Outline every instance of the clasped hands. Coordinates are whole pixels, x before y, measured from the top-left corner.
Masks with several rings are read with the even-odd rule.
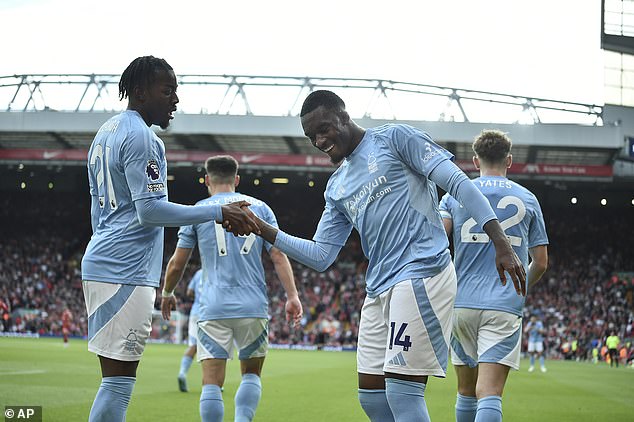
[[[261,232],[258,222],[259,220],[257,216],[249,209],[250,203],[246,201],[236,201],[222,206],[222,225],[227,231],[232,233],[236,236],[243,235],[248,235],[252,233],[260,234]]]

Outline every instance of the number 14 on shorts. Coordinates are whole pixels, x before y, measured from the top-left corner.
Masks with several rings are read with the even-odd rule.
[[[395,336],[396,327],[396,323],[392,321],[390,324],[390,336],[389,349],[392,350],[394,346],[402,346],[404,351],[408,351],[412,344],[410,340],[410,336],[408,335],[403,336],[404,333],[408,325],[407,323],[402,323],[398,329]]]

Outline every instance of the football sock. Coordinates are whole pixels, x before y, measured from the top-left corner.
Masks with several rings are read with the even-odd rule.
[[[222,422],[224,415],[224,405],[220,387],[217,385],[211,384],[203,385],[200,400],[200,413],[202,422]]]
[[[262,390],[260,377],[257,374],[247,373],[242,376],[242,380],[235,396],[235,422],[248,422],[253,420],[257,406],[258,406],[261,396],[261,390]]]
[[[543,355],[541,357],[540,355],[539,362],[541,367],[544,367],[545,365],[545,359]]]
[[[386,391],[384,390],[380,390],[358,389],[358,396],[361,406],[371,422],[392,422],[395,420],[387,400]]]
[[[478,400],[477,407],[477,411],[476,415],[475,422],[502,422],[502,398],[499,396],[489,396]]]
[[[113,377],[104,377],[94,400],[89,417],[89,422],[124,422],[127,409],[136,379],[135,377],[115,376]]]
[[[474,422],[476,414],[477,406],[478,402],[476,397],[466,396],[462,395],[458,393],[455,407],[456,417],[456,422]]]
[[[179,375],[186,375],[191,366],[193,361],[192,357],[185,355],[182,357]]]
[[[531,354],[530,359],[530,366],[534,366],[535,362],[535,355],[533,354]]]
[[[427,384],[391,378],[385,378],[387,399],[393,414],[395,422],[416,421],[429,422],[430,418],[427,410],[424,393]]]

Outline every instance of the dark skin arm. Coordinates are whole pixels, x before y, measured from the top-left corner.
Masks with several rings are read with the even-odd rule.
[[[506,282],[505,272],[508,272],[512,279],[517,293],[524,296],[526,295],[526,272],[519,258],[510,244],[497,219],[486,222],[483,228],[494,245],[496,252],[496,267],[502,283],[504,286]]]

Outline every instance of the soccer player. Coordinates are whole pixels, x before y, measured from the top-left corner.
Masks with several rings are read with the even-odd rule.
[[[167,202],[167,166],[163,141],[149,128],[155,124],[164,129],[168,127],[178,102],[176,77],[172,68],[165,60],[149,56],[134,59],[122,74],[119,84],[120,99],[128,99],[127,109],[104,123],[98,131],[89,149],[87,166],[91,200],[91,220],[93,232],[82,260],[82,280],[88,316],[88,350],[98,354],[103,378],[91,409],[89,421],[123,422],[136,378],[136,370],[150,332],[155,290],[159,285],[163,250],[163,226],[177,226],[208,221],[230,222],[234,233],[241,234],[258,230],[254,217],[242,203],[222,205],[188,206]]]
[[[533,315],[524,330],[528,335],[528,352],[530,355],[530,364],[528,370],[529,372],[533,372],[536,358],[539,360],[541,372],[547,372],[545,365],[545,358],[543,354],[544,350],[543,344],[544,340],[544,335],[546,331],[542,322],[537,316]]]
[[[202,286],[202,269],[198,269],[190,281],[187,288],[187,295],[194,298],[189,314],[188,329],[188,347],[181,360],[180,370],[178,376],[178,384],[180,392],[187,392],[187,374],[197,350],[197,342],[196,338],[197,324],[199,317],[199,304]]]
[[[67,306],[62,313],[61,317],[62,321],[62,331],[63,337],[64,347],[68,347],[69,343],[68,342],[68,338],[70,333],[71,327],[71,323],[73,319],[73,314]]]
[[[312,241],[295,237],[260,221],[261,235],[291,257],[319,271],[324,271],[332,264],[354,227],[359,233],[363,250],[369,262],[366,278],[367,295],[361,311],[357,359],[359,398],[362,407],[371,421],[429,421],[424,395],[428,376],[445,377],[454,298],[456,289],[456,277],[438,207],[436,184],[458,197],[488,234],[496,247],[496,260],[500,280],[506,283],[505,270],[510,273],[518,292],[523,294],[525,274],[487,200],[452,161],[453,156],[434,142],[428,134],[408,125],[392,124],[366,129],[357,125],[346,112],[344,101],[330,90],[313,91],[305,100],[300,113],[304,133],[315,147],[325,153],[339,166],[329,179],[325,193],[325,207]]]
[[[221,390],[225,380],[226,362],[233,357],[235,344],[240,362],[242,380],[235,396],[235,422],[252,421],[260,400],[262,387],[260,377],[268,346],[268,301],[264,268],[262,262],[262,250],[267,249],[287,296],[286,317],[295,325],[299,324],[302,314],[302,308],[295,285],[291,266],[287,256],[254,234],[240,237],[226,235],[222,225],[211,222],[180,227],[177,247],[167,266],[161,306],[163,317],[169,319],[171,309],[175,309],[174,289],[181,278],[194,246],[198,245],[202,266],[202,285],[197,336],[198,358],[202,362],[203,384],[200,400],[200,413],[203,422],[223,421],[224,406]],[[268,205],[258,199],[234,192],[239,183],[238,162],[232,156],[215,156],[207,159],[205,180],[210,197],[200,201],[200,205],[214,204],[219,205],[243,201],[250,204],[250,208],[255,215],[273,226],[277,226],[275,215]]]
[[[440,210],[447,235],[453,238],[455,263],[458,283],[455,305],[451,343],[452,362],[455,367],[458,380],[458,392],[456,404],[456,422],[502,421],[502,394],[510,368],[519,369],[521,342],[521,319],[525,296],[519,296],[508,283],[504,287],[499,285],[499,275],[493,263],[495,252],[489,238],[464,207],[447,193],[441,200]],[[547,268],[547,238],[541,209],[535,196],[524,187],[506,178],[506,173],[512,162],[511,141],[506,134],[496,130],[486,130],[475,138],[472,147],[475,154],[473,161],[481,176],[471,182],[488,200],[512,245],[527,271],[527,288],[538,281]],[[532,260],[529,266],[529,254]]]

